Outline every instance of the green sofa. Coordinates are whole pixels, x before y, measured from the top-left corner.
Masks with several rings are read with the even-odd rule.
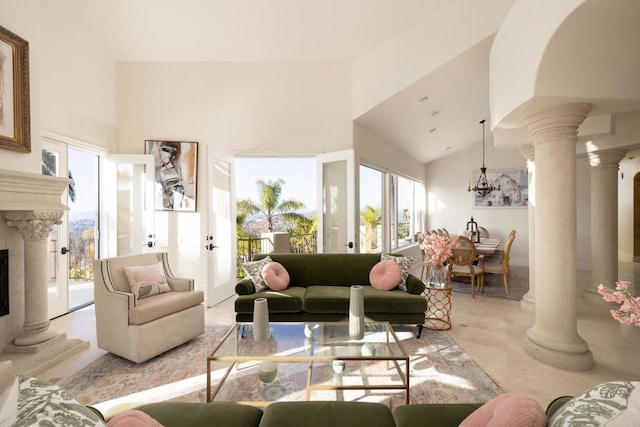
[[[433,426],[442,427],[457,426],[468,416],[483,404],[478,403],[458,404],[415,404],[398,406],[392,409],[382,403],[331,401],[311,401],[307,402],[275,402],[261,409],[252,406],[228,402],[198,403],[170,402],[149,403],[136,408],[152,417],[165,427],[184,426],[196,427],[200,426],[249,427],[283,427],[294,426],[317,427],[351,427],[356,426],[379,427],[426,427]],[[571,397],[562,397],[551,403],[546,412],[549,417]]]
[[[272,322],[346,321],[348,317],[350,285],[364,285],[364,302],[365,318],[374,321],[387,321],[392,324],[414,324],[418,326],[418,337],[422,330],[426,305],[426,301],[422,294],[425,288],[424,284],[419,278],[409,274],[406,281],[408,292],[397,289],[389,291],[376,290],[369,283],[369,272],[381,259],[381,254],[263,254],[255,256],[255,261],[270,256],[274,262],[281,263],[290,275],[290,284],[284,291],[273,291],[269,289],[257,293],[251,278],[246,278],[238,282],[235,289],[238,296],[235,302],[236,322],[250,322],[253,318],[254,299],[262,297],[268,298],[269,318]]]

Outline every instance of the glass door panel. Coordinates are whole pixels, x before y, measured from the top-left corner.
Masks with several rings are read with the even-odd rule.
[[[61,224],[54,225],[47,239],[48,254],[47,258],[48,296],[48,314],[50,319],[68,312],[68,236],[67,227],[68,215],[66,211],[61,219]],[[58,177],[68,177],[68,165],[67,144],[45,139],[42,142],[42,175]],[[68,190],[66,188],[61,197],[62,204],[67,205]]]
[[[104,159],[102,169],[103,197],[102,204],[107,208],[102,211],[101,223],[107,238],[101,240],[101,249],[106,256],[123,256],[155,251],[154,212],[154,181],[155,175],[152,155],[113,155]]]
[[[68,153],[69,165],[69,176],[74,180],[69,190],[68,233],[68,292],[69,309],[78,308],[93,302],[93,262],[97,257],[96,246],[98,207],[98,155],[69,147]]]
[[[209,268],[208,275],[210,279],[207,298],[207,305],[212,306],[233,295],[234,293],[236,266],[235,223],[232,207],[232,195],[231,164],[226,161],[210,157],[209,161],[210,191],[210,210],[209,214],[210,232],[205,239],[205,247],[208,251]]]
[[[359,251],[355,245],[358,241],[355,231],[355,199],[354,184],[355,180],[354,173],[354,150],[346,150],[339,152],[318,155],[318,177],[321,184],[319,188],[320,192],[318,205],[322,210],[318,216],[318,253],[351,253]]]

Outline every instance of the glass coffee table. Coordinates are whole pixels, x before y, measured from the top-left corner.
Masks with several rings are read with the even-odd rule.
[[[410,358],[389,322],[373,322],[365,324],[365,337],[360,340],[349,339],[348,322],[271,323],[270,325],[270,337],[264,341],[254,341],[251,323],[239,323],[231,327],[207,358],[207,403],[216,400],[233,401],[260,406],[276,401],[289,400],[312,400],[317,393],[319,400],[327,400],[325,393],[329,391],[335,394],[330,399],[338,397],[348,400],[348,394],[355,390],[373,393],[377,390],[402,390],[405,395],[405,402],[409,404],[409,364]]]

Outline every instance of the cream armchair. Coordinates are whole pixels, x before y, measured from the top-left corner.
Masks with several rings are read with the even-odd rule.
[[[167,253],[148,253],[143,254],[94,260],[94,284],[97,341],[98,347],[112,353],[137,363],[145,361],[204,333],[204,292],[194,290],[194,280],[174,277],[169,267]],[[164,292],[142,298],[138,298],[132,291],[129,281],[125,272],[125,267],[151,266],[160,262],[169,287],[165,287]]]

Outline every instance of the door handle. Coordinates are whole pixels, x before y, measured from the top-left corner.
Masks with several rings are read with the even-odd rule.
[[[205,249],[208,250],[214,250],[212,249],[219,247],[212,244],[207,244],[209,245],[205,245]]]
[[[64,255],[68,253],[69,251],[66,247],[62,247],[60,251],[62,255]]]
[[[354,243],[352,242],[348,242],[348,244],[343,245],[346,246],[351,249],[354,247]]]
[[[155,243],[151,241],[149,241],[144,244],[141,246],[145,246],[151,248],[155,245]]]

